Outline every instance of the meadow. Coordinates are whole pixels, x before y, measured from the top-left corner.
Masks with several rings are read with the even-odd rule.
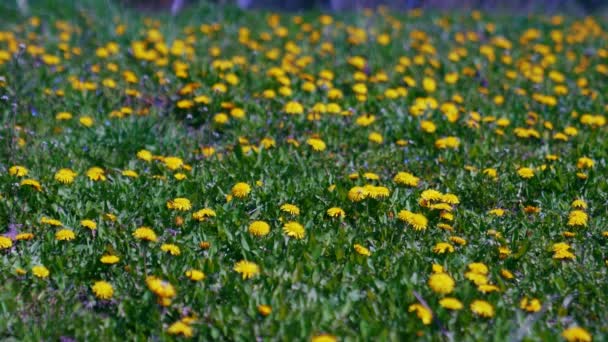
[[[0,175],[0,339],[72,341],[169,340],[394,341],[602,341],[608,339],[608,209],[607,156],[608,33],[601,18],[560,15],[370,10],[353,13],[274,13],[203,4],[188,8],[176,16],[126,9],[104,1],[65,1],[39,1],[24,18],[8,1],[0,5]]]

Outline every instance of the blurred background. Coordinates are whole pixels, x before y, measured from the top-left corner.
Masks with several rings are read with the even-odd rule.
[[[458,9],[463,10],[470,10],[474,9],[496,11],[540,12],[544,13],[565,12],[581,15],[597,15],[604,14],[608,4],[608,0],[113,0],[124,5],[144,10],[159,11],[170,11],[175,14],[191,5],[203,2],[207,2],[216,4],[237,6],[243,9],[265,9],[285,11],[317,10],[332,11],[346,11],[385,6],[400,10],[407,10],[415,8],[446,10]],[[0,2],[16,1],[19,8],[25,12],[30,5],[35,5],[38,0],[0,0]]]
[[[545,10],[552,11],[566,8],[581,11],[591,11],[598,8],[602,5],[607,5],[608,1],[604,0],[285,0],[281,1],[273,0],[237,0],[236,2],[240,7],[249,8],[255,7],[274,8],[281,8],[287,10],[297,10],[307,8],[323,8],[337,11],[344,10],[356,10],[366,8],[373,8],[381,5],[397,9],[429,8],[430,9],[477,9],[498,10],[502,9],[523,10]]]

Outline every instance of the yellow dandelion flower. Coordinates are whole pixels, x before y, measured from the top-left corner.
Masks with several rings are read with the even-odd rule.
[[[97,224],[93,220],[87,219],[85,219],[80,221],[81,226],[82,226],[91,230],[95,230],[97,228]]]
[[[42,217],[40,221],[41,224],[47,224],[49,225],[58,227],[63,226],[62,222],[58,220],[49,218],[47,217]]]
[[[368,140],[371,142],[378,144],[382,144],[384,139],[383,140],[383,136],[378,132],[371,132],[368,137]]]
[[[9,174],[12,176],[21,177],[25,177],[29,173],[28,169],[22,166],[16,165],[15,166],[11,166],[9,169]]]
[[[281,205],[280,210],[282,211],[290,214],[296,216],[300,215],[300,209],[295,205],[286,203],[286,204]]]
[[[117,256],[113,255],[104,255],[100,258],[100,262],[104,264],[108,264],[110,265],[118,263],[120,260],[121,259]]]
[[[260,267],[255,263],[246,260],[242,260],[238,262],[237,262],[234,267],[234,271],[235,271],[241,275],[244,280],[252,278],[260,273]]]
[[[435,273],[444,273],[445,271],[443,266],[438,264],[434,264],[436,263],[432,264],[432,272]]]
[[[500,208],[496,208],[489,211],[488,214],[498,217],[500,217],[504,216],[505,212],[505,210]]]
[[[190,200],[186,198],[175,198],[175,199],[168,201],[167,201],[166,205],[168,209],[180,211],[187,211],[191,209],[192,207]]]
[[[454,247],[449,243],[445,242],[439,242],[433,247],[432,251],[437,254],[440,254],[451,253],[455,251]]]
[[[417,177],[410,173],[406,172],[399,172],[394,176],[393,181],[396,183],[400,185],[412,187],[417,187],[421,179]]]
[[[94,119],[92,117],[88,116],[83,116],[79,118],[79,123],[83,126],[88,127],[92,127],[94,123]]]
[[[434,203],[436,204],[431,204],[429,207],[429,209],[433,210],[448,211],[448,212],[453,210],[453,208],[450,204],[444,203]]]
[[[583,328],[576,326],[567,329],[562,332],[562,337],[567,340],[565,341],[572,342],[590,342],[592,341],[592,337],[590,333],[586,330]]]
[[[67,229],[62,229],[58,231],[57,231],[55,235],[55,239],[58,241],[70,241],[75,239],[76,237],[75,233],[71,230]]]
[[[163,158],[163,162],[166,167],[171,170],[175,170],[179,169],[184,166],[184,163],[182,159],[178,157],[170,156],[168,157]]]
[[[477,262],[473,263],[471,263],[468,265],[468,269],[472,272],[479,274],[486,275],[489,273],[489,269],[488,268],[485,264]]]
[[[205,95],[199,95],[194,98],[194,102],[199,103],[205,104],[209,104],[211,103],[211,99],[207,96]]]
[[[232,187],[231,192],[234,197],[239,198],[246,198],[251,191],[251,187],[248,184],[243,182],[239,182]]]
[[[522,167],[517,170],[518,175],[522,178],[525,179],[529,179],[533,177],[534,177],[534,170],[530,168],[526,167]]]
[[[359,202],[368,197],[369,193],[367,189],[363,187],[358,186],[354,186],[356,187],[351,188],[348,193],[348,198],[353,202]]]
[[[581,210],[587,209],[587,203],[582,199],[577,199],[573,201],[571,205],[572,207],[573,208]]]
[[[106,180],[105,171],[102,169],[98,167],[93,167],[88,170],[87,170],[86,174],[89,179],[93,181],[104,181]]]
[[[117,219],[116,215],[115,215],[111,213],[105,213],[104,216],[105,219],[111,222],[115,222]]]
[[[71,184],[74,180],[77,175],[77,173],[76,173],[70,169],[64,168],[56,172],[54,176],[54,179],[59,182],[65,184]]]
[[[453,278],[449,274],[445,273],[434,273],[429,277],[428,284],[431,289],[436,293],[446,295],[444,294],[449,294],[453,291],[455,286],[455,282]]]
[[[448,221],[453,221],[454,217],[454,216],[451,212],[447,211],[442,211],[440,214],[440,218],[441,218]]]
[[[478,290],[481,292],[485,294],[487,293],[496,292],[500,291],[500,288],[495,285],[491,284],[480,284],[482,285],[478,285]]]
[[[194,104],[193,101],[185,99],[181,100],[179,100],[176,104],[177,107],[181,109],[187,109],[192,108]]]
[[[193,219],[199,221],[203,221],[208,218],[212,217],[216,217],[216,212],[212,209],[208,208],[204,208],[197,211],[192,214]]]
[[[440,222],[440,223],[437,224],[437,228],[448,231],[450,231],[450,232],[454,230],[454,228],[450,225],[449,224]]]
[[[359,244],[354,244],[353,248],[354,248],[357,253],[364,256],[371,256],[371,251],[367,248]]]
[[[575,258],[575,256],[570,250],[571,246],[567,244],[562,242],[563,243],[557,243],[552,245],[552,250],[554,253],[553,258],[559,260],[570,260]]]
[[[332,207],[327,210],[327,215],[334,218],[344,218],[345,216],[345,211],[342,209],[338,207]]]
[[[167,333],[171,335],[178,336],[182,336],[188,338],[192,337],[194,333],[193,328],[181,321],[177,321],[169,326],[167,330]]]
[[[450,241],[458,245],[462,245],[460,246],[466,245],[467,241],[463,238],[457,236],[453,236],[449,238]]]
[[[569,213],[568,221],[567,225],[570,226],[586,226],[588,222],[588,216],[584,211],[580,210],[574,210]]]
[[[542,307],[542,305],[539,299],[534,298],[530,299],[531,298],[524,297],[520,302],[520,308],[525,311],[534,313],[540,311]]]
[[[241,119],[245,117],[245,111],[241,108],[234,108],[230,111],[230,115],[235,118],[237,119]]]
[[[440,201],[444,195],[440,192],[436,190],[432,189],[426,189],[428,190],[424,190],[420,195],[420,199],[421,198],[427,201]]]
[[[329,334],[324,334],[326,333],[322,334],[316,335],[311,338],[311,342],[337,342],[338,340],[336,336]]]
[[[206,157],[210,157],[214,155],[216,152],[215,148],[211,146],[206,146],[201,149],[201,153]]]
[[[3,250],[11,248],[13,245],[13,243],[11,239],[5,236],[0,236],[0,250]]]
[[[139,176],[139,175],[136,171],[132,170],[124,170],[121,172],[122,176],[123,176],[131,178],[138,178]]]
[[[308,140],[307,138],[306,144],[310,146],[315,151],[319,151],[317,152],[323,151],[326,149],[326,145],[324,141],[318,138],[309,138]]]
[[[407,222],[414,213],[408,210],[401,210],[398,214],[397,216],[399,220],[406,222]]]
[[[92,290],[96,297],[100,299],[107,300],[112,298],[114,293],[114,290],[111,284],[105,281],[96,281],[92,287]]]
[[[513,273],[508,270],[502,268],[500,272],[502,277],[508,280],[510,280],[514,278],[514,277]]]
[[[360,116],[355,120],[355,124],[359,126],[366,127],[370,125],[376,121],[376,117],[375,115],[365,114]]]
[[[591,159],[587,157],[582,157],[578,159],[577,164],[577,168],[580,169],[584,169],[593,168],[594,164],[594,161]]]
[[[504,246],[500,246],[499,249],[499,256],[501,259],[505,259],[506,258],[510,255],[511,255],[512,251],[508,247]]]
[[[381,178],[375,173],[369,172],[365,172],[363,175],[364,178],[368,180],[378,180]]]
[[[441,138],[436,140],[435,143],[435,147],[441,149],[454,149],[458,148],[460,144],[460,140],[456,137],[444,137],[446,138]]]
[[[276,146],[276,142],[273,138],[269,137],[265,137],[260,141],[261,147],[262,145],[265,149],[269,149]]]
[[[486,275],[473,272],[467,272],[464,274],[465,278],[469,280],[478,286],[480,285],[484,285],[488,283],[488,279]]]
[[[35,190],[40,191],[42,190],[41,184],[36,180],[32,179],[25,179],[20,182],[20,186],[30,186],[34,188]]]
[[[409,312],[415,312],[418,317],[422,322],[425,325],[429,325],[432,321],[433,316],[430,310],[420,304],[416,303],[409,306],[408,311]]]
[[[138,159],[148,162],[152,161],[153,157],[153,154],[149,151],[144,149],[139,151],[138,151],[136,156],[137,156]]]
[[[187,271],[186,270],[185,274],[190,280],[195,281],[199,281],[204,280],[206,276],[205,275],[202,271],[194,269],[191,269]]]
[[[133,232],[133,236],[137,239],[144,241],[156,242],[157,241],[157,237],[155,233],[152,229],[148,227],[143,226],[138,228]]]
[[[486,301],[482,300],[476,300],[471,303],[470,308],[473,313],[481,317],[488,318],[490,318],[494,316],[495,312],[494,308],[491,304]]]
[[[224,113],[218,113],[214,115],[213,119],[214,123],[219,124],[217,125],[222,125],[226,124],[229,120],[229,116]]]
[[[268,223],[264,221],[254,221],[249,225],[248,230],[250,234],[260,237],[265,236],[270,233],[270,227]]]
[[[295,101],[290,101],[285,104],[284,111],[289,114],[301,114],[305,111],[303,107],[299,102]]]
[[[386,198],[390,196],[390,191],[388,188],[381,186],[377,186],[367,185],[363,188],[368,192],[368,197],[370,197],[374,199],[379,199]]]
[[[436,125],[431,121],[426,120],[422,120],[420,123],[420,126],[423,131],[427,133],[434,133],[436,130]]]
[[[456,205],[460,203],[458,196],[455,195],[450,193],[447,193],[442,195],[440,201],[452,205]]]
[[[403,210],[398,213],[398,218],[403,221],[404,221],[409,225],[415,230],[419,231],[427,229],[428,224],[428,220],[423,214],[415,213],[405,210]]]
[[[496,169],[492,168],[487,168],[482,171],[482,173],[485,175],[493,179],[494,179],[498,178],[498,174]]]
[[[34,275],[35,276],[42,279],[47,278],[50,274],[50,272],[45,266],[39,265],[32,267],[32,272]]]
[[[268,305],[258,305],[257,308],[259,314],[265,317],[271,314],[272,312],[272,308]]]
[[[436,85],[436,81],[433,79],[429,77],[424,77],[423,82],[423,87],[427,92],[431,93],[435,91],[437,86]]]
[[[160,248],[163,252],[167,253],[174,256],[178,256],[181,254],[181,250],[180,249],[177,245],[173,244],[162,244]]]
[[[306,233],[305,228],[299,223],[294,221],[290,221],[283,226],[283,231],[287,236],[292,237],[296,239],[302,239],[305,237]]]
[[[443,308],[450,310],[460,310],[464,307],[462,303],[458,299],[451,297],[445,297],[440,300],[439,303]]]
[[[73,117],[71,113],[67,112],[60,112],[56,114],[56,120],[61,121],[69,120]]]
[[[176,291],[174,287],[168,282],[154,276],[148,276],[146,279],[146,283],[149,289],[159,297],[169,299],[175,297]]]

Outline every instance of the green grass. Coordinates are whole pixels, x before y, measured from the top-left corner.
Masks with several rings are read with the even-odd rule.
[[[139,13],[102,1],[60,2],[40,1],[24,19],[10,2],[0,5],[5,20],[0,23],[0,195],[0,234],[10,239],[0,251],[0,338],[23,340],[151,340],[180,338],[169,327],[182,319],[199,340],[309,340],[324,333],[342,340],[556,340],[570,327],[582,326],[597,342],[607,338],[608,185],[605,180],[608,145],[605,122],[608,67],[605,30],[600,20],[563,16],[563,22],[541,15],[525,17],[495,14],[374,12],[334,14],[332,24],[322,25],[321,13],[280,14],[281,31],[271,26],[270,13],[199,5],[175,17],[160,13]],[[453,218],[419,201],[429,188],[458,196],[459,204],[449,203]],[[435,263],[456,281],[452,293],[445,295],[435,292],[428,283]],[[169,305],[159,305],[159,297],[145,281],[148,275],[170,282],[176,292]],[[497,290],[485,294],[466,276],[471,263],[484,263],[490,271],[483,278]],[[390,195],[354,202],[348,196],[353,186],[385,186]],[[259,264],[260,273],[245,281],[233,268],[241,259]],[[584,225],[568,224],[573,202],[580,198],[586,203]],[[429,219],[426,229],[415,230],[413,222],[400,221],[405,209]],[[91,286],[101,279],[113,285],[112,299],[97,298]],[[247,232],[250,222],[264,220],[270,225],[270,234],[259,238]],[[485,300],[496,310],[492,317],[481,317],[469,307],[476,300]],[[287,237],[282,227],[290,220],[305,226],[305,238]],[[140,226],[153,228],[157,242],[140,242],[132,233]],[[398,172],[408,172],[420,178],[417,186],[402,186],[393,179]],[[134,42],[147,40],[146,51],[156,49],[157,57],[144,60],[134,52]],[[241,181],[250,185],[252,191],[243,198],[230,198],[232,187]],[[538,298],[543,306],[535,313],[519,308],[522,298]],[[567,242],[572,256],[563,260],[554,259],[553,245]],[[453,312],[438,304],[443,297],[456,297],[465,307]],[[428,325],[409,308],[419,302],[434,316]],[[78,173],[71,183],[63,185],[54,176],[63,167]],[[187,197],[193,208],[183,211],[168,209],[168,201]],[[337,103],[340,113],[311,113],[317,103]],[[364,29],[368,37],[357,43],[349,42],[347,27]],[[439,106],[416,112],[416,98],[431,97]],[[217,216],[198,222],[192,215],[201,208],[212,208]],[[459,138],[459,147],[442,149],[435,142],[450,136]],[[186,166],[172,170],[162,160],[172,155],[181,158]],[[104,169],[106,180],[92,180],[86,173],[92,166]],[[184,273],[193,268],[205,273],[204,281],[190,281]],[[296,101],[303,106],[303,114],[286,114],[287,102]],[[95,52],[112,41],[118,50],[105,58]],[[454,253],[439,254],[433,251],[439,242],[450,242]],[[177,244],[182,254],[173,256],[160,249],[163,244]],[[56,232],[71,229],[76,239],[58,242]],[[352,85],[366,83],[367,98],[357,98]],[[297,216],[279,209],[284,203],[296,204],[301,213]],[[520,167],[532,167],[535,176],[526,180],[517,174]],[[121,260],[112,266],[100,262],[102,255],[117,255]],[[43,264],[51,275],[39,279],[31,269]],[[375,115],[376,121],[365,127],[356,123],[365,114]],[[360,71],[348,61],[356,55],[367,59]],[[329,218],[328,208],[343,208],[345,218]],[[317,152],[308,144],[316,136],[327,145]],[[238,41],[241,27],[250,29],[248,45]],[[136,155],[145,148],[156,157],[145,162]],[[33,233],[33,239],[17,242],[15,233]],[[61,228],[40,222],[43,217],[60,220]],[[175,61],[187,66],[187,75],[177,75]],[[511,48],[498,47],[497,36],[510,40]],[[169,52],[175,40],[185,41],[185,48]],[[370,249],[369,257],[355,251],[355,243]],[[321,82],[323,69],[333,72],[333,80]],[[139,80],[129,84],[123,72],[132,71]],[[230,115],[231,107],[244,109],[244,118]],[[377,35],[389,34],[390,44],[378,44]],[[424,77],[435,81],[436,91],[423,86]],[[86,218],[98,225],[94,231],[80,224]],[[237,61],[222,71],[213,62]],[[343,97],[331,99],[328,88],[341,90]],[[432,122],[437,130],[425,133],[423,120]],[[538,29],[538,36],[522,40],[528,29]],[[269,305],[273,312],[264,317],[257,306]],[[217,82],[227,85],[225,94],[212,90]],[[90,90],[80,90],[74,80],[89,82]],[[216,23],[221,27],[211,34],[202,26]],[[444,80],[448,73],[459,74],[456,84]],[[307,80],[317,85],[315,92],[302,89]],[[209,96],[209,104],[193,102],[198,95]],[[488,212],[497,207],[506,210],[501,218]],[[84,116],[94,119],[90,128],[78,121]],[[39,181],[40,189],[21,183],[28,179]],[[191,100],[191,108],[178,108],[179,100]],[[517,136],[522,127],[538,137]],[[591,158],[593,166],[578,165],[582,157]],[[59,112],[71,113],[72,119],[57,120]],[[457,114],[449,114],[445,103],[454,103]],[[275,145],[263,147],[262,138],[273,138]],[[191,83],[198,86],[190,93],[179,90]],[[382,142],[369,140],[371,132],[381,134]],[[137,178],[124,177],[123,170],[135,170]],[[18,175],[14,166],[26,167],[28,175]],[[263,97],[265,90],[276,90],[276,98]],[[217,113],[225,113],[229,121],[220,124]],[[283,69],[284,80],[268,74]],[[486,174],[488,167],[497,170],[496,179]],[[227,74],[238,77],[238,83],[229,84]],[[151,41],[153,26],[162,34]],[[595,124],[589,124],[584,114],[594,115]],[[203,154],[203,147],[213,147],[214,154]],[[400,64],[400,57],[409,57],[410,65]],[[289,97],[280,92],[281,86],[292,91]],[[115,115],[127,107],[133,114]],[[551,97],[543,104],[538,94]],[[368,171],[379,179],[365,179]],[[276,48],[278,58],[267,55]],[[47,56],[59,57],[56,65]],[[492,50],[494,59],[482,52]]]

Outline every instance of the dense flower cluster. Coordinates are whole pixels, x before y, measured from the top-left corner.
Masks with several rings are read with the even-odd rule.
[[[3,318],[18,339],[62,339],[72,333],[84,341],[93,335],[78,332],[81,323],[102,331],[97,338],[168,339],[168,335],[205,340],[401,340],[418,336],[433,340],[565,339],[569,341],[607,340],[606,276],[608,269],[606,198],[608,57],[606,25],[593,18],[531,16],[523,23],[476,12],[449,15],[427,14],[419,9],[397,14],[382,8],[345,16],[260,13],[250,16],[204,7],[200,15],[168,22],[134,13],[100,22],[96,13],[79,12],[73,19],[36,16],[0,25],[0,101],[13,104],[3,114],[0,178],[0,242],[2,307],[15,311]],[[56,324],[41,326],[49,335],[27,332],[54,313],[68,317]]]

